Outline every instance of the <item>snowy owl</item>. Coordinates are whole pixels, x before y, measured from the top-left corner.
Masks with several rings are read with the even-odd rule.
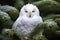
[[[13,25],[13,29],[14,29],[16,34],[19,36],[20,34],[20,36],[24,36],[24,38],[28,37],[30,34],[38,24],[43,22],[43,21],[40,15],[39,16],[39,11],[37,7],[35,5],[31,4],[27,4],[25,5],[21,8],[19,16]]]

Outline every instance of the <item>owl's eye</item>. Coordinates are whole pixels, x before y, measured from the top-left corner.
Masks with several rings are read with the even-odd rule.
[[[33,10],[32,12],[34,13],[36,11]]]
[[[28,13],[28,11],[24,11],[27,13]]]

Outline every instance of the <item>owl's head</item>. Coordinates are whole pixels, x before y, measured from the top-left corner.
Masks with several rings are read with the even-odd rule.
[[[39,16],[39,11],[37,7],[35,5],[31,4],[27,4],[25,5],[21,8],[20,15],[20,16],[24,16],[23,15],[28,17]]]

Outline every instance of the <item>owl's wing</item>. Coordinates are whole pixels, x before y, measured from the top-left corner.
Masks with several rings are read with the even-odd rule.
[[[27,36],[28,32],[29,34],[28,28],[29,24],[28,26],[26,22],[23,22],[25,21],[21,18],[18,18],[13,25],[13,27],[12,27],[17,35],[20,36],[18,35],[23,36]]]
[[[36,20],[38,20],[34,22],[36,23],[34,23],[36,26],[33,31],[30,35],[31,36],[32,36],[39,33],[40,34],[42,34],[43,30],[42,26],[43,28],[43,22],[42,17],[39,16]]]
[[[12,27],[14,29],[16,29],[17,25],[21,24],[20,19],[19,17],[14,23]]]
[[[19,36],[20,34],[21,36],[21,32],[19,31],[23,31],[19,28],[22,27],[21,19],[22,20],[21,18],[18,18],[14,23],[12,27],[12,28],[16,34],[17,35]]]

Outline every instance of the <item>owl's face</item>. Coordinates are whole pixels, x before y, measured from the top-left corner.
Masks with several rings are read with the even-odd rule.
[[[30,4],[25,4],[27,5],[23,6],[20,12],[20,16],[25,16],[30,18],[34,16],[39,16],[39,12],[38,8],[34,5]]]

